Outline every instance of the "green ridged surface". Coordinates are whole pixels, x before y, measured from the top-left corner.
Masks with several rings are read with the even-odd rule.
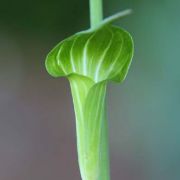
[[[48,55],[46,61],[46,67],[48,72],[54,77],[67,77],[70,83],[74,106],[76,118],[77,143],[78,153],[78,157],[82,180],[110,180],[109,174],[107,126],[105,103],[106,87],[108,81],[122,82],[125,78],[132,60],[133,50],[133,42],[131,36],[125,31],[117,27],[109,25],[106,25],[93,31],[86,31],[78,33],[66,39],[58,44]]]

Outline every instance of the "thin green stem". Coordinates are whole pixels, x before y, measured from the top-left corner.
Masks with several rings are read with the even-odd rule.
[[[105,18],[102,22],[102,24],[109,24],[113,23],[113,22],[118,20],[122,18],[123,17],[130,15],[133,11],[131,9],[127,9],[127,10],[122,11],[115,14],[109,17]]]
[[[104,0],[89,0],[90,4],[90,20],[91,28],[95,28],[96,27],[100,24],[103,19],[103,3],[102,1]]]

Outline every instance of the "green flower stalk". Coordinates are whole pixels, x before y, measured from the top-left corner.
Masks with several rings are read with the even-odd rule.
[[[60,42],[48,55],[46,59],[46,68],[50,75],[54,77],[65,77],[69,80],[72,94],[76,119],[77,144],[78,154],[78,158],[82,180],[109,180],[110,178],[109,172],[108,137],[105,100],[107,83],[110,81],[121,82],[125,79],[133,56],[133,42],[129,33],[118,27],[108,24],[118,17],[122,17],[122,13],[118,14],[98,23],[102,18],[100,13],[94,11],[91,13],[95,13],[99,20],[92,19],[91,24],[93,24],[91,29],[86,31],[80,32]],[[91,0],[97,3],[100,0]],[[92,3],[90,7],[94,7]]]

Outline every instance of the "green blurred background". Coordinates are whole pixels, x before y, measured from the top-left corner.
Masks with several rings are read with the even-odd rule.
[[[53,0],[49,1],[43,0],[23,0],[0,0],[0,180],[76,180],[80,179],[77,161],[76,151],[74,114],[69,85],[66,79],[53,79],[47,73],[44,66],[45,56],[51,48],[64,38],[78,31],[88,28],[89,24],[88,0]],[[180,180],[180,55],[180,9],[180,0],[104,0],[104,14],[107,16],[129,7],[135,11],[132,15],[121,20],[118,24],[129,31],[135,39],[135,55],[126,81],[122,85],[112,84],[108,87],[108,107],[110,138],[111,175],[113,180]]]

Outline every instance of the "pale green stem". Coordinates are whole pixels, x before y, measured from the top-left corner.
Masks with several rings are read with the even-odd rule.
[[[69,77],[74,106],[76,118],[77,143],[78,154],[78,158],[80,169],[82,180],[110,180],[109,173],[109,163],[108,140],[108,128],[106,116],[105,98],[106,92],[106,84],[105,82],[98,86],[99,88],[94,89],[93,93],[89,97],[91,98],[87,99],[87,97],[90,92],[90,90],[94,83],[92,81],[82,77],[80,78],[77,76],[73,75]],[[95,108],[91,108],[91,103],[94,107],[94,104],[100,104]],[[85,110],[85,106],[89,102],[88,111]],[[87,117],[86,112],[89,112]],[[98,113],[96,112],[98,108]]]
[[[131,9],[127,9],[127,10],[122,11],[115,14],[111,16],[104,19],[102,23],[103,24],[109,24],[113,23],[113,22],[118,20],[126,16],[130,15],[133,11]]]
[[[102,113],[103,120],[102,121],[101,130],[101,134],[99,138],[99,144],[97,145],[98,151],[91,152],[90,153],[88,149],[84,148],[89,142],[86,142],[86,139],[83,138],[86,137],[86,133],[90,136],[92,135],[88,133],[87,133],[85,129],[83,131],[81,126],[82,126],[79,122],[80,119],[76,116],[77,135],[78,151],[78,155],[81,174],[83,180],[108,180],[110,179],[109,166],[109,161],[108,140],[108,126],[106,117],[105,102],[104,103],[104,111],[100,113]],[[103,19],[103,0],[89,0],[90,10],[90,19],[91,29],[93,29],[97,27],[102,23]],[[93,173],[93,171],[89,169],[89,163],[94,166],[95,171]],[[93,158],[95,163],[92,163],[92,158],[87,156],[91,156],[93,155],[95,157]],[[74,94],[73,87],[74,86],[71,86],[72,94]],[[77,103],[73,105],[77,107]],[[82,121],[86,121],[86,119],[82,119]],[[75,98],[75,95],[73,95],[73,98]],[[96,172],[97,170],[97,166],[98,168],[98,172]],[[87,160],[90,158],[89,162]],[[100,154],[98,153],[101,152]]]
[[[104,120],[102,125],[101,146],[100,144],[101,148],[101,153],[102,151],[101,155],[100,166],[101,167],[100,172],[100,176],[98,180],[110,180],[110,176],[109,159],[109,151],[108,130],[108,122],[106,116],[106,110],[104,113],[104,118],[103,118]]]
[[[90,18],[91,28],[95,28],[100,24],[103,19],[103,3],[102,1],[104,0],[89,0],[90,6]]]

